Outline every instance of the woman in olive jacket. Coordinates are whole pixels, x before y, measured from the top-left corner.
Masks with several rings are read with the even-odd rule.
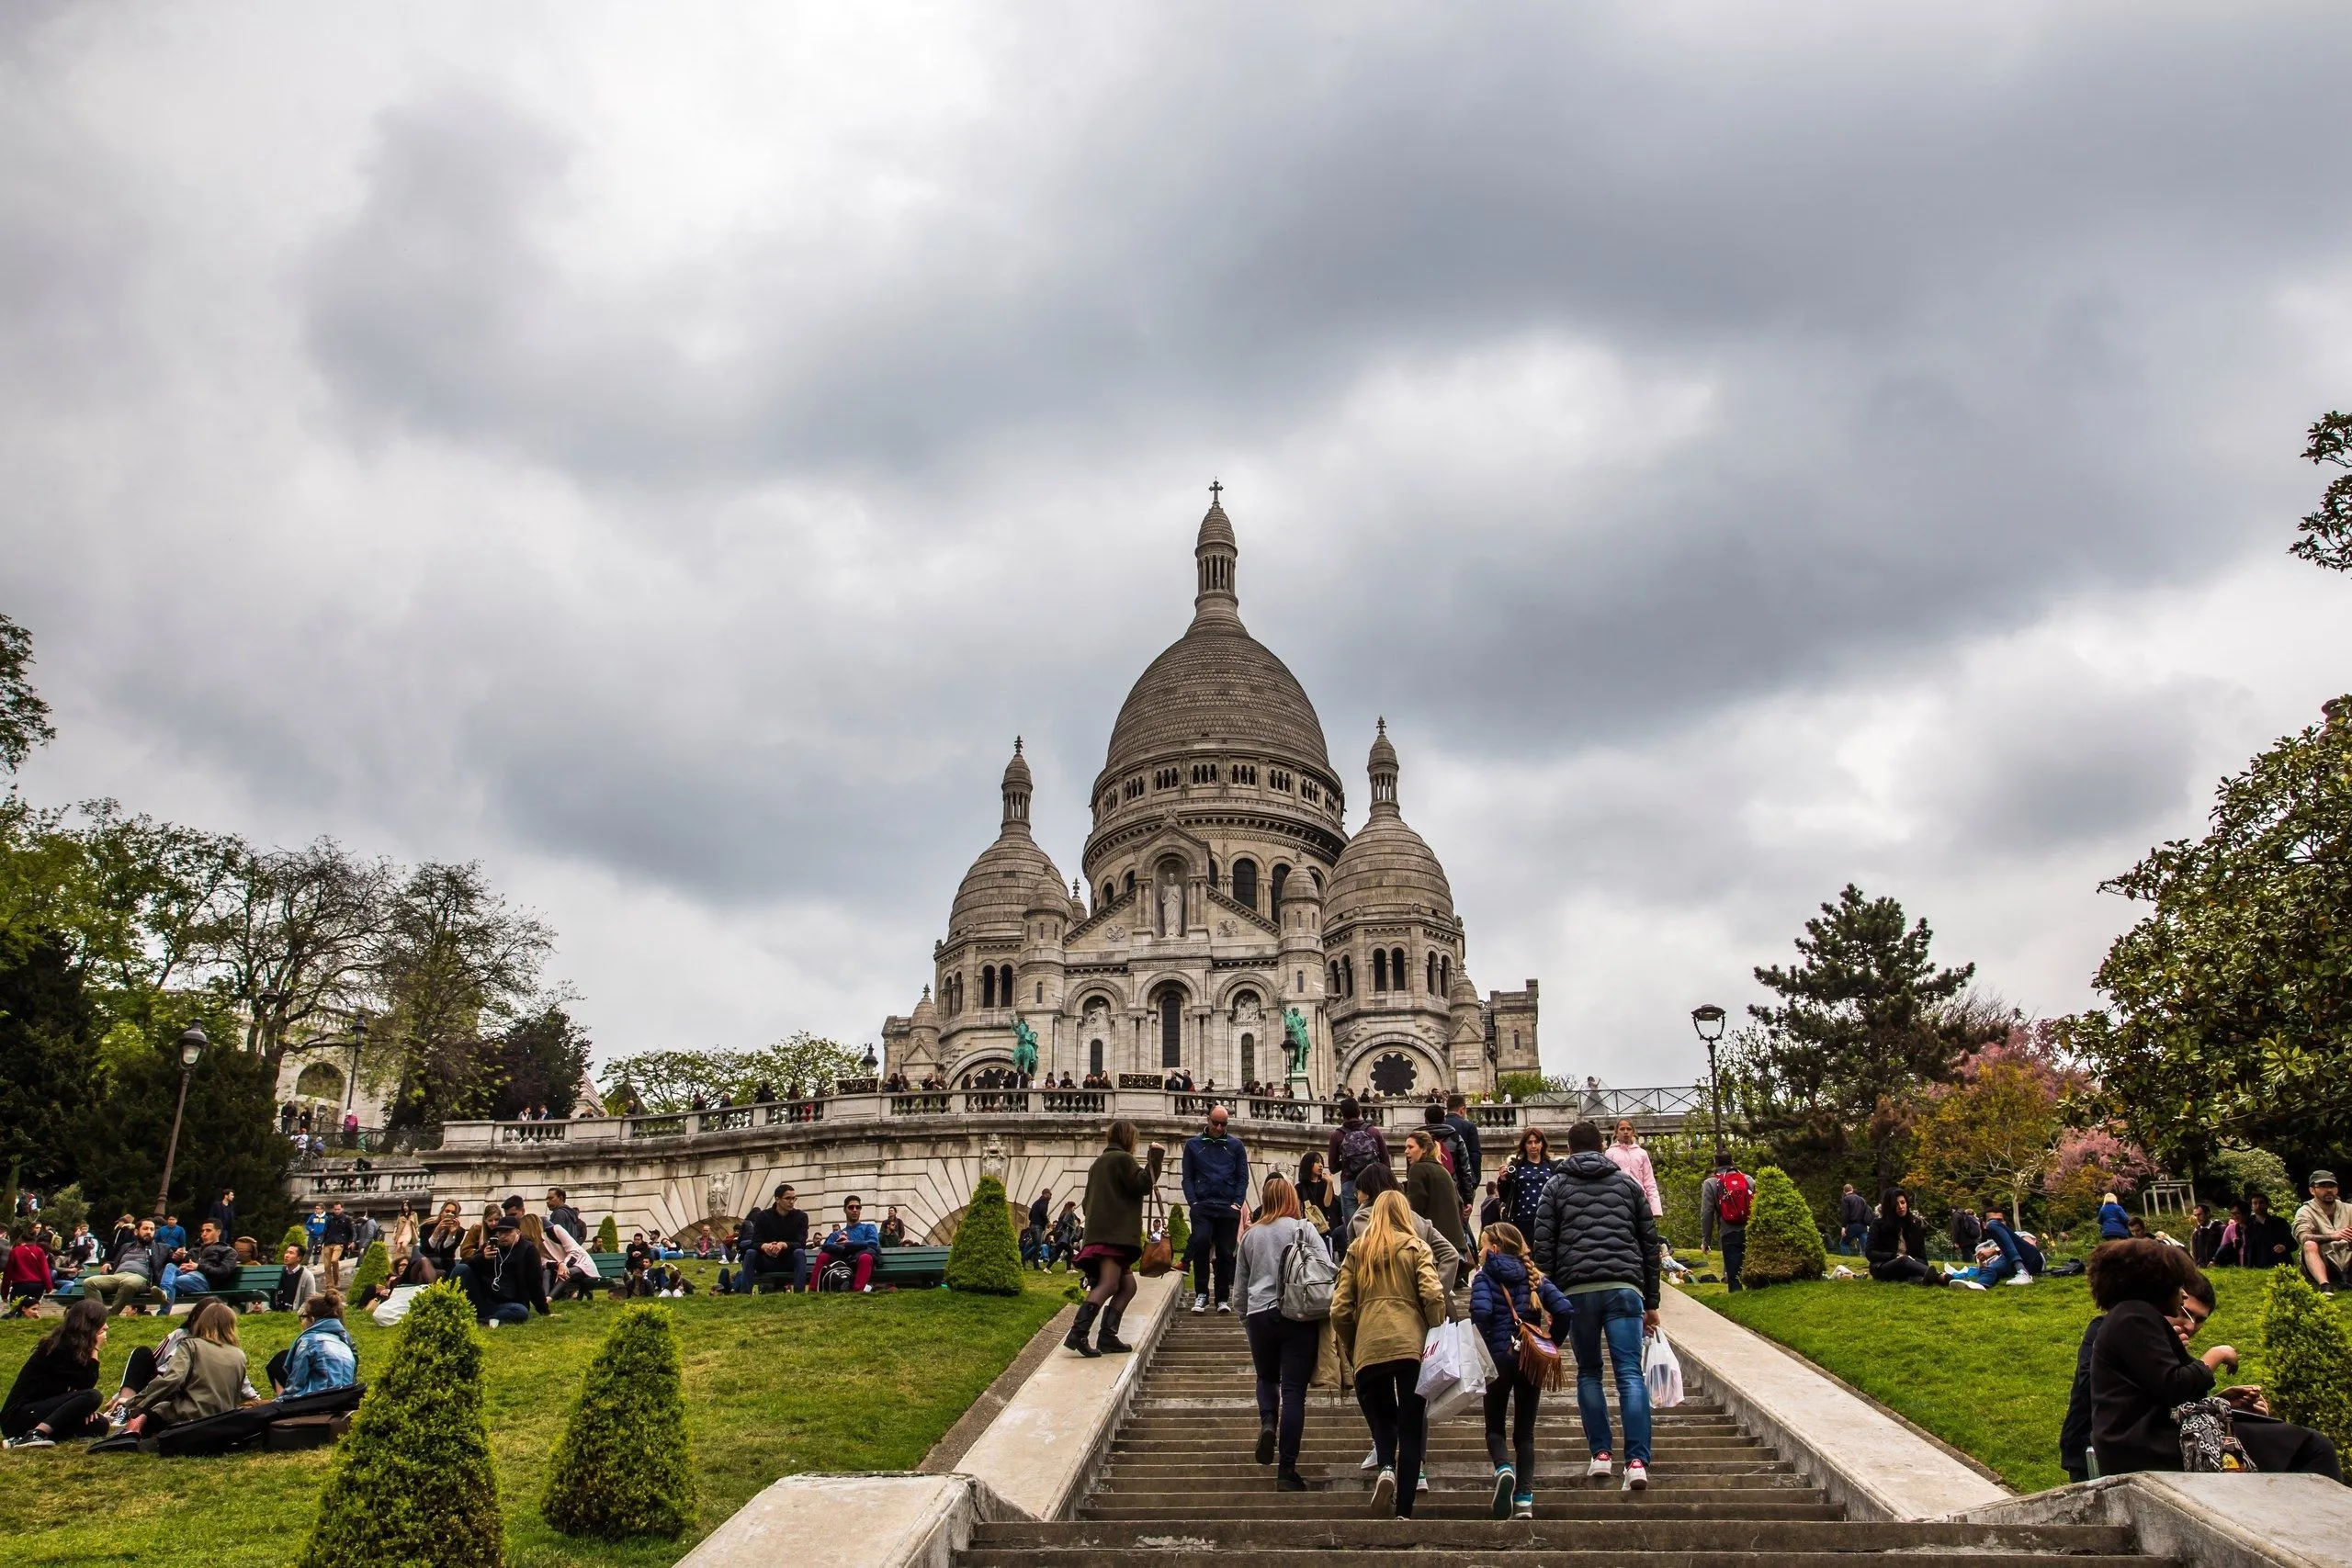
[[[1372,1433],[1379,1467],[1372,1499],[1372,1512],[1410,1518],[1426,1445],[1426,1407],[1417,1390],[1425,1332],[1446,1321],[1448,1304],[1428,1247],[1416,1233],[1413,1213],[1401,1191],[1386,1190],[1374,1199],[1369,1221],[1342,1260],[1334,1291],[1330,1318],[1340,1348],[1353,1363],[1357,1398]]]
[[[1159,1143],[1148,1146],[1148,1166],[1138,1163],[1134,1153],[1138,1134],[1134,1123],[1123,1120],[1111,1124],[1106,1147],[1090,1168],[1084,1193],[1084,1247],[1075,1260],[1091,1287],[1064,1341],[1065,1348],[1088,1357],[1131,1351],[1133,1348],[1116,1337],[1120,1320],[1136,1290],[1132,1269],[1143,1251],[1143,1206],[1161,1173],[1165,1149]],[[1091,1344],[1088,1337],[1100,1316],[1100,1337]]]

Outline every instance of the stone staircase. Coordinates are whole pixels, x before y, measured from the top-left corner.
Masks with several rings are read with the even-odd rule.
[[[1770,1450],[1740,1433],[1718,1406],[1696,1399],[1657,1415],[1651,1485],[1637,1495],[1582,1476],[1588,1457],[1570,1388],[1546,1396],[1538,1432],[1537,1518],[1498,1522],[1488,1514],[1490,1467],[1477,1419],[1459,1418],[1432,1429],[1428,1468],[1431,1483],[1410,1521],[1368,1517],[1372,1472],[1360,1465],[1371,1444],[1351,1397],[1312,1393],[1299,1467],[1309,1492],[1277,1493],[1274,1469],[1252,1462],[1258,1427],[1246,1342],[1233,1317],[1177,1316],[1153,1359],[1098,1484],[1074,1521],[975,1526],[962,1568],[1131,1568],[1139,1556],[1159,1568],[1332,1567],[1332,1554],[1412,1551],[1414,1568],[1838,1568],[1837,1558],[1869,1552],[1965,1554],[1972,1568],[2176,1568],[2169,1561],[2141,1556],[2124,1528],[1854,1522]]]

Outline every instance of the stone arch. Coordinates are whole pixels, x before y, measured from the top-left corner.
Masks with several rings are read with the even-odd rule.
[[[1360,1088],[1369,1077],[1385,1094],[1400,1093],[1420,1094],[1432,1088],[1444,1089],[1451,1087],[1446,1070],[1436,1051],[1428,1043],[1415,1037],[1393,1035],[1366,1042],[1351,1051],[1340,1068],[1340,1082],[1344,1089]],[[1382,1065],[1384,1057],[1402,1057],[1412,1068],[1412,1081],[1400,1090],[1380,1083],[1375,1072]]]
[[[344,1099],[345,1084],[345,1076],[342,1070],[331,1063],[317,1060],[303,1067],[296,1082],[294,1092],[297,1097],[339,1102]]]
[[[1183,981],[1172,978],[1159,983],[1149,992],[1154,1021],[1153,1036],[1158,1045],[1158,1060],[1160,1070],[1182,1066],[1183,1054],[1185,1012],[1192,998],[1190,988]]]
[[[1229,1012],[1244,991],[1256,993],[1261,1007],[1270,1006],[1269,997],[1279,995],[1281,987],[1275,982],[1278,977],[1270,977],[1250,970],[1239,970],[1227,973],[1216,980],[1212,1004],[1219,1012]]]
[[[951,1246],[961,1224],[970,1210],[969,1202],[935,1221],[925,1236],[922,1245],[934,1246]],[[1008,1198],[1006,1206],[1013,1232],[1016,1237],[1028,1223],[1025,1210]]]

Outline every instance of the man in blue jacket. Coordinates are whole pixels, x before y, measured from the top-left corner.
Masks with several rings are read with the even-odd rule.
[[[827,1262],[848,1259],[854,1264],[851,1290],[863,1293],[868,1292],[880,1246],[879,1226],[862,1218],[862,1199],[853,1195],[844,1201],[844,1223],[827,1236],[820,1251]]]
[[[1217,1104],[1208,1112],[1204,1133],[1187,1141],[1182,1161],[1182,1193],[1189,1209],[1192,1227],[1190,1256],[1195,1294],[1191,1311],[1204,1314],[1209,1304],[1212,1258],[1216,1307],[1219,1314],[1231,1314],[1230,1292],[1235,1271],[1240,1221],[1249,1194],[1248,1156],[1241,1141],[1228,1134],[1228,1111]]]

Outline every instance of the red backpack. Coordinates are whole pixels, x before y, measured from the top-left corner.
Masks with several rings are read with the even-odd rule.
[[[1733,1169],[1723,1172],[1720,1177],[1721,1188],[1718,1202],[1718,1218],[1723,1224],[1745,1224],[1749,1217],[1752,1200],[1752,1185],[1742,1172]]]

